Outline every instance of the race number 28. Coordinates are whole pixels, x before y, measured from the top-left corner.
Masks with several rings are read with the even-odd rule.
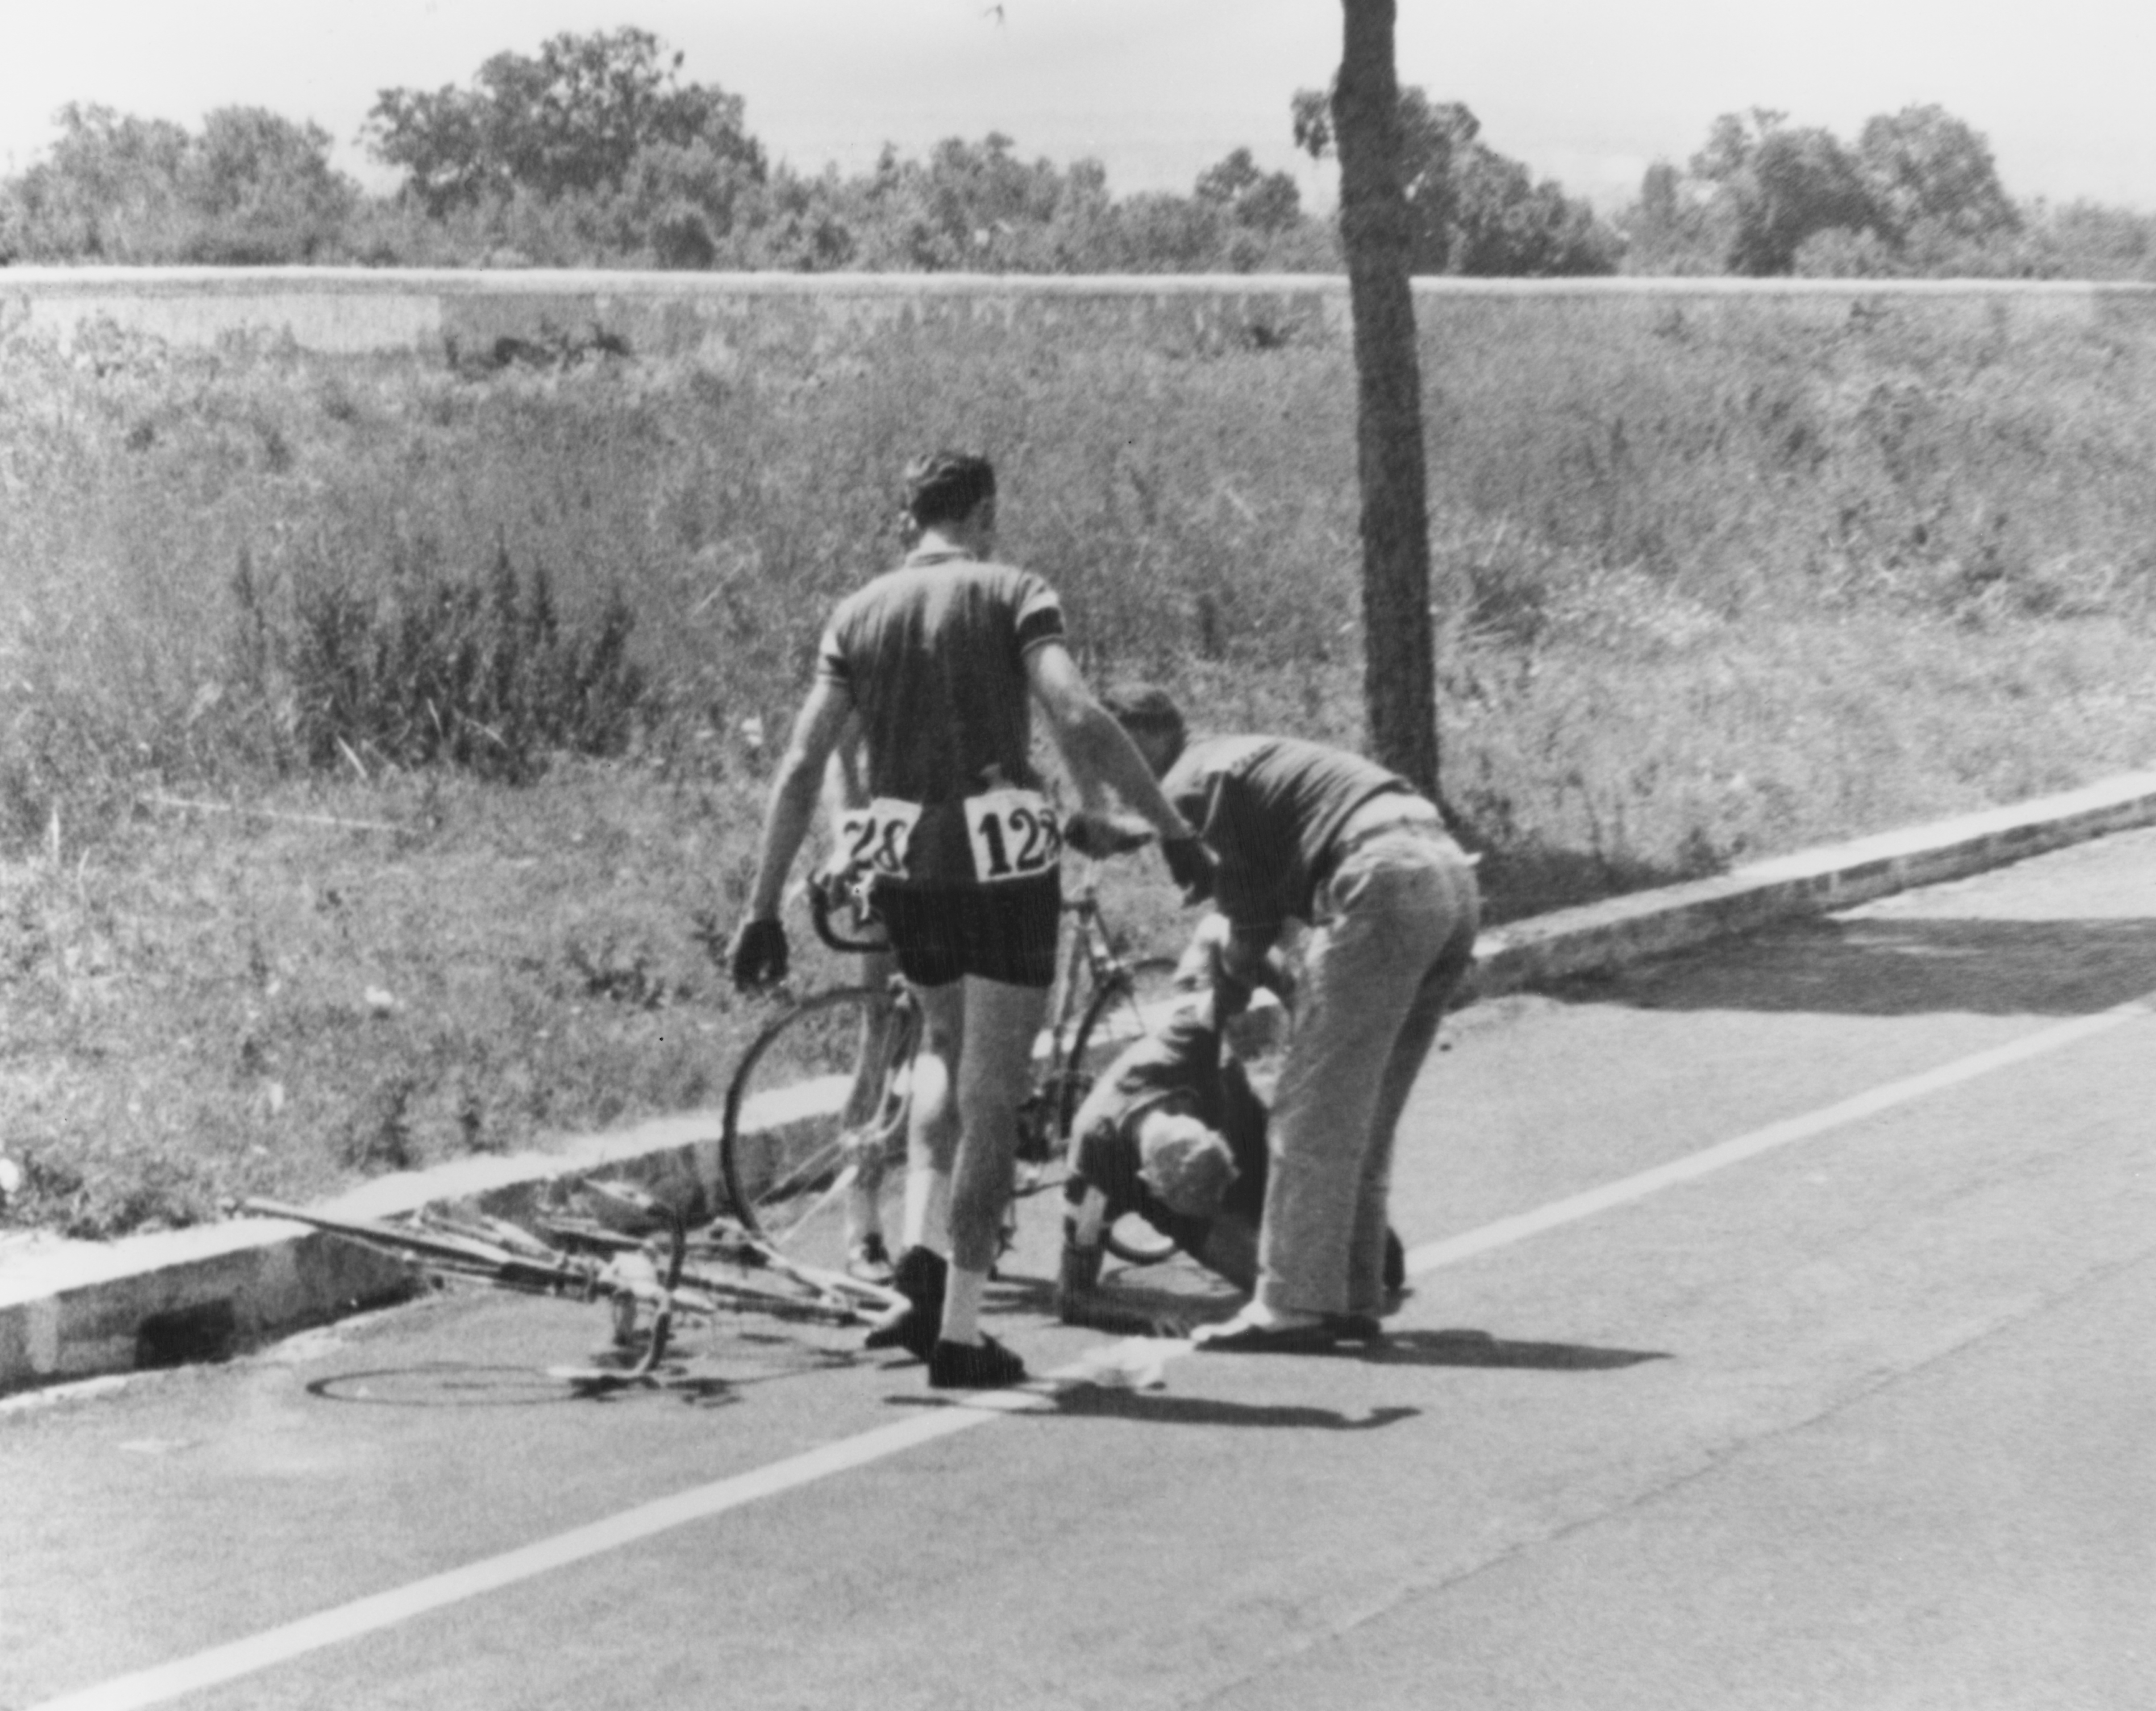
[[[911,834],[921,812],[919,805],[889,798],[878,798],[866,808],[849,811],[840,817],[840,837],[848,865],[885,877],[896,879],[906,877]]]
[[[1059,820],[1053,807],[1039,791],[1007,789],[967,799],[965,807],[976,878],[989,882],[1029,878],[1050,870],[1059,860],[1062,846]]]

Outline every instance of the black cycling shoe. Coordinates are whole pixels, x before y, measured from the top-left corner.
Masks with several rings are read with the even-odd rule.
[[[1027,1376],[1024,1362],[1019,1355],[984,1334],[980,1345],[972,1345],[938,1340],[928,1357],[930,1386],[933,1388],[1001,1389],[1019,1383]]]
[[[894,1269],[892,1285],[910,1304],[900,1314],[875,1326],[869,1332],[863,1346],[871,1350],[900,1347],[923,1361],[929,1359],[939,1336],[948,1273],[948,1262],[932,1251],[917,1246],[901,1254]]]

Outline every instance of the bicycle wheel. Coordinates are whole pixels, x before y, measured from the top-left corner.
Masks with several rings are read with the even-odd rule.
[[[766,1028],[749,1047],[726,1091],[720,1159],[733,1212],[742,1224],[797,1263],[843,1272],[853,1247],[872,1232],[894,1242],[899,1231],[906,1162],[906,1124],[914,1028],[910,1008],[885,989],[838,989],[808,999]]]
[[[1065,1147],[1079,1108],[1098,1073],[1112,1056],[1139,1037],[1158,1032],[1178,995],[1174,989],[1175,959],[1147,958],[1126,966],[1094,993],[1065,1052],[1060,1053],[1062,1107],[1057,1128]],[[1118,1218],[1104,1234],[1107,1250],[1130,1265],[1151,1265],[1167,1260],[1178,1251],[1174,1239],[1134,1213]]]

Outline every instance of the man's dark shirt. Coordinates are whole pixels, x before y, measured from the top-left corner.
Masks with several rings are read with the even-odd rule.
[[[819,676],[844,686],[862,720],[869,795],[923,806],[911,842],[909,884],[962,884],[976,879],[962,804],[966,797],[999,787],[1040,788],[1031,760],[1030,695],[1024,658],[1037,647],[1064,638],[1063,612],[1054,591],[1032,573],[952,551],[922,551],[856,591],[837,607],[819,648]]]
[[[1310,920],[1317,873],[1341,826],[1356,809],[1375,797],[1394,791],[1413,795],[1412,786],[1397,774],[1350,752],[1296,739],[1260,736],[1219,736],[1193,740],[1161,781],[1163,791],[1218,858],[1214,905],[1240,931],[1270,937],[1288,920]]]

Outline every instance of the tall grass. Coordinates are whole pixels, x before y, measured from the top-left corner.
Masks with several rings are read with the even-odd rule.
[[[1204,354],[983,329],[957,351],[896,327],[864,350],[736,377],[594,347],[480,372],[403,360],[317,361],[268,348],[187,356],[110,331],[68,355],[19,339],[0,351],[0,1139],[32,1153],[40,1216],[94,1232],[203,1215],[218,1191],[305,1192],[337,1177],[704,1100],[753,1013],[724,990],[695,933],[739,908],[766,771],[832,602],[896,556],[895,474],[907,454],[939,443],[988,448],[1002,474],[1004,550],[1061,590],[1088,669],[1166,679],[1203,724],[1363,740],[1351,379],[1345,351],[1316,343]],[[1831,320],[1756,299],[1620,311],[1548,300],[1448,300],[1425,329],[1445,794],[1475,839],[1498,919],[2156,762],[2156,329],[2018,324],[1914,299]],[[1166,895],[1134,883],[1118,918],[1168,930]]]
[[[736,379],[601,348],[476,375],[397,359],[333,364],[274,351],[186,356],[110,332],[69,359],[19,341],[0,356],[0,551],[9,591],[0,616],[0,832],[22,845],[123,806],[143,779],[256,778],[296,766],[369,770],[447,760],[511,779],[532,776],[552,750],[637,751],[696,776],[756,765],[755,733],[782,730],[830,603],[895,556],[893,472],[913,449],[951,442],[990,448],[1004,472],[1006,550],[1062,590],[1088,665],[1181,683],[1206,717],[1256,716],[1358,740],[1359,627],[1349,380],[1344,351],[1317,344],[1201,355],[982,327],[957,351],[896,327],[860,351]],[[1850,740],[1928,716],[1937,684],[1869,652],[1931,634],[1941,658],[2006,657],[2068,633],[2132,679],[2138,655],[2094,633],[2145,628],[2156,583],[2156,337],[2148,328],[2028,325],[1937,301],[1884,300],[1839,320],[1760,300],[1674,300],[1664,307],[1461,298],[1440,306],[1424,332],[1446,728],[1460,807],[1494,847],[1620,840],[1606,869],[1680,870],[1783,837],[1848,829],[1868,813],[1853,784],[1791,786],[1811,809],[1732,829],[1728,804],[1670,784],[1618,791],[1595,757],[1598,732],[1634,725],[1673,695],[1694,702],[1741,656],[1840,702],[1774,713],[1760,733],[1848,723]],[[1933,765],[1928,738],[1864,761],[1864,779]],[[1655,741],[1720,747],[1697,714]],[[1835,744],[1820,737],[1765,769],[1805,771]],[[1715,770],[1657,746],[1656,780]]]

